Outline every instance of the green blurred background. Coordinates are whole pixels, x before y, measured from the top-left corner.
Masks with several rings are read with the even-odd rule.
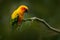
[[[12,35],[10,32],[10,28],[11,30],[9,22],[10,20],[10,16],[12,13],[19,5],[24,4],[29,6],[30,10],[29,15],[32,14],[30,15],[35,16],[43,19],[47,21],[51,26],[56,28],[59,29],[60,29],[60,20],[59,22],[60,18],[60,0],[0,0],[0,40],[60,40],[60,33],[55,32],[47,28],[43,23],[39,22],[24,22],[22,25],[23,29],[22,27],[22,32],[14,32]]]

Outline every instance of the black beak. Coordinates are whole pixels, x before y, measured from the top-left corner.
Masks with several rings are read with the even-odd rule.
[[[28,11],[26,8],[25,12],[27,13]]]

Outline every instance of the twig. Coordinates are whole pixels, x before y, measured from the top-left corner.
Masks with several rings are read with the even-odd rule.
[[[52,30],[56,32],[60,33],[60,30],[55,28],[51,26],[44,20],[36,17],[31,17],[33,18],[24,19],[24,21],[38,21],[44,23],[46,26],[47,27]]]

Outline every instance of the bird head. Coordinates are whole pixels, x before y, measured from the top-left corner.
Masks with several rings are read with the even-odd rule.
[[[28,11],[28,7],[25,5],[21,5],[20,7],[22,11],[23,12],[27,12]]]
[[[26,12],[28,12],[28,7],[25,5],[20,5],[17,10],[19,11],[20,15],[22,15]]]

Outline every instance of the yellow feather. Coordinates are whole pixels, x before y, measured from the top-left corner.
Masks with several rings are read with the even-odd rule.
[[[17,16],[18,14],[20,18],[23,19],[24,11],[20,9],[23,7],[27,9],[28,11],[28,7],[24,5],[19,6],[13,13],[12,12],[11,19],[15,19]]]
[[[16,10],[12,13],[11,18],[11,19],[15,19],[16,18],[18,14]]]

